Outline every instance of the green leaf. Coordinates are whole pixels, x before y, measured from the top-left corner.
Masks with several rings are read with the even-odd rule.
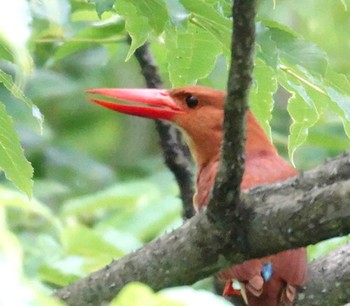
[[[195,84],[198,79],[206,77],[212,70],[214,68],[217,56],[221,53],[221,49],[219,45],[213,44],[212,37],[205,31],[190,24],[187,29],[175,29],[172,31],[168,31],[166,37],[167,55],[170,80],[172,83],[173,87],[183,86],[184,85]]]
[[[178,302],[182,302],[185,306],[198,305],[224,306],[232,306],[232,304],[223,297],[207,291],[205,290],[197,290],[191,287],[184,286],[180,287],[169,288],[161,291],[158,293],[174,301]]]
[[[308,246],[307,250],[308,260],[311,261],[316,259],[322,256],[326,255],[333,250],[345,244],[350,242],[350,235],[343,237],[337,237],[320,242],[315,245],[312,245]]]
[[[338,121],[332,122],[327,121],[327,123],[320,126],[315,127],[312,132],[308,137],[307,144],[313,147],[323,148],[325,150],[325,154],[330,155],[336,155],[340,152],[346,151],[350,146],[350,139],[344,136],[343,131],[341,126],[339,129]]]
[[[35,305],[42,306],[46,305],[55,306],[64,306],[62,304],[52,298],[49,297],[47,292],[44,292],[43,287],[38,284],[38,279],[31,278],[27,278],[23,270],[23,261],[27,260],[28,253],[26,253],[24,257],[24,251],[18,238],[11,231],[7,230],[5,224],[1,224],[0,233],[0,265],[1,269],[0,282],[4,285],[6,290],[3,290],[0,296],[0,305]],[[4,221],[3,211],[0,207],[0,219]]]
[[[273,108],[274,101],[273,96],[277,89],[277,82],[275,73],[273,69],[267,65],[260,59],[257,58],[255,64],[253,78],[253,85],[250,92],[249,100],[250,104],[250,108],[259,121],[262,126],[267,134],[271,139],[271,128],[269,123],[272,117],[271,113]]]
[[[230,0],[204,0],[204,2],[210,5],[216,10],[220,13],[225,16],[231,16],[232,14],[232,1]]]
[[[110,306],[165,306],[163,305],[172,306],[186,306],[186,304],[182,302],[174,300],[160,293],[154,293],[152,289],[146,285],[141,283],[133,282],[135,283],[130,283],[124,287],[118,295],[110,304]]]
[[[122,232],[126,232],[133,235],[142,241],[148,241],[154,238],[172,222],[176,221],[179,217],[181,212],[181,204],[177,198],[164,196],[156,201],[155,200],[143,203],[143,205],[131,210],[132,209],[117,212],[104,220],[97,226],[100,228],[107,228],[113,225],[118,230]]]
[[[5,173],[6,177],[14,183],[18,189],[26,193],[28,197],[32,197],[32,191],[33,183],[32,179],[33,175],[33,169],[31,165],[25,157],[11,118],[6,112],[5,106],[0,103],[0,167]]]
[[[348,10],[347,5],[345,1],[346,0],[340,0],[343,6],[345,11],[347,11]]]
[[[110,306],[140,306],[147,305],[151,306],[155,305],[154,301],[155,299],[155,295],[152,289],[146,285],[139,283],[130,283],[124,287],[118,295],[110,304]]]
[[[64,44],[58,48],[53,56],[55,60],[60,60],[74,53],[93,46],[101,44],[105,44],[114,43],[122,41],[125,41],[124,22],[119,19],[113,18],[107,21],[101,22],[94,26],[86,28],[74,36],[66,40]]]
[[[312,76],[309,71],[304,68],[299,66],[293,68],[288,68],[283,65],[280,65],[281,69],[285,72],[285,77],[292,82],[296,81],[304,86],[307,95],[301,96],[301,98],[305,98],[304,102],[311,104],[309,100],[305,100],[309,97],[313,102],[317,110],[325,109],[329,109],[335,112],[339,116],[342,121],[346,134],[350,137],[350,82],[344,75],[336,73],[329,69],[327,71],[325,78]],[[311,122],[307,123],[311,125]]]
[[[318,75],[324,75],[328,66],[328,58],[326,53],[314,44],[298,36],[288,28],[275,22],[268,21],[264,21],[264,23],[268,28],[272,39],[275,43],[278,50],[279,56],[282,62],[294,65],[299,65],[307,69],[308,72]]]
[[[46,219],[59,228],[58,220],[46,205],[43,204],[35,199],[28,200],[24,195],[15,190],[0,186],[0,205],[4,207],[15,208],[20,210],[24,212],[29,212],[34,213]],[[18,216],[18,210],[17,213]]]
[[[113,7],[115,0],[94,0],[93,2],[95,3],[96,7],[96,11],[99,17],[101,18],[102,14],[107,11],[110,11]]]
[[[129,51],[126,57],[127,62],[134,53],[136,49],[143,45],[146,41],[152,29],[148,23],[148,19],[144,16],[140,15],[137,9],[131,2],[124,0],[119,0],[117,3],[117,10],[118,14],[119,14],[125,18],[125,29],[129,34],[132,40]]]
[[[12,61],[17,67],[16,83],[22,84],[25,79],[24,77],[31,72],[33,65],[33,61],[27,47],[27,41],[30,35],[31,27],[30,28],[31,19],[29,5],[28,1],[17,1],[6,6],[3,1],[0,8],[0,59],[4,55],[6,59]]]
[[[63,259],[56,261],[51,261],[44,264],[40,267],[39,273],[41,280],[59,286],[66,286],[74,281],[79,278],[83,277],[86,273],[84,267],[86,264],[86,260],[79,256],[68,256]]]
[[[190,22],[208,31],[211,35],[212,42],[212,46],[220,45],[225,56],[229,58],[230,56],[231,40],[232,22],[217,11],[213,9],[210,5],[203,2],[199,0],[180,0],[181,4],[191,13],[190,17]]]
[[[0,296],[0,305],[8,305],[14,303],[17,305],[24,305],[24,299],[23,295],[19,294],[23,290],[23,286],[21,282],[22,272],[23,251],[20,243],[16,236],[11,232],[6,229],[5,224],[1,224],[0,233],[0,265],[2,272],[0,276],[0,282],[5,285],[5,287]],[[4,220],[4,212],[0,206],[1,221]],[[18,292],[14,297],[13,292]]]
[[[14,234],[6,229],[4,222],[1,222],[0,237],[0,266],[3,268],[7,266],[11,271],[14,277],[18,277],[19,278],[22,271],[23,251],[20,242]],[[0,207],[1,213],[0,211],[1,216],[0,216],[3,221],[4,217],[4,212]],[[1,297],[0,300],[1,302]]]
[[[309,95],[305,88],[296,80],[288,79],[288,76],[284,76],[287,78],[285,80],[279,79],[281,84],[291,95],[288,105],[287,109],[293,121],[292,125],[290,127],[290,134],[288,138],[288,151],[290,159],[293,163],[294,154],[297,148],[306,141],[308,133],[308,129],[316,123],[319,118],[318,112],[313,100]]]
[[[134,17],[138,18],[142,16],[148,19],[149,26],[154,30],[157,35],[161,34],[164,30],[165,26],[169,19],[169,14],[165,2],[162,0],[149,0],[145,1],[135,0],[129,0],[128,2],[132,3],[137,10],[138,14]],[[135,23],[136,21],[132,21]]]
[[[279,55],[277,47],[275,41],[272,39],[270,30],[260,22],[256,22],[256,49],[257,57],[261,59],[272,68],[275,70],[277,70],[279,58]]]
[[[81,217],[94,214],[101,214],[111,209],[116,210],[121,209],[129,211],[134,210],[136,205],[141,202],[148,201],[153,201],[160,197],[160,191],[152,184],[144,182],[138,182],[133,182],[118,184],[112,187],[97,193],[70,199],[63,204],[62,211],[62,216],[73,217],[71,216]]]
[[[62,231],[61,236],[62,243],[67,253],[96,259],[101,258],[102,262],[105,258],[107,261],[120,256],[124,255],[124,252],[118,249],[113,245],[104,240],[98,233],[91,229],[81,225],[74,226],[68,227]]]
[[[343,123],[346,134],[350,139],[350,83],[346,76],[328,70],[326,77],[325,84],[325,89],[331,101],[328,106],[332,110],[338,114],[341,118]]]
[[[11,76],[0,70],[0,82],[4,84],[4,85],[11,93],[11,94],[19,100],[23,102],[31,109],[33,117],[36,119],[39,125],[41,131],[42,133],[42,127],[44,119],[44,118],[39,109],[28,97],[26,97],[20,87],[17,86],[13,81],[11,77]]]
[[[141,247],[142,245],[141,241],[131,234],[126,232],[122,232],[115,229],[111,227],[106,227],[108,228],[98,228],[96,229],[99,234],[103,237],[103,239],[112,245],[125,254],[127,254]]]

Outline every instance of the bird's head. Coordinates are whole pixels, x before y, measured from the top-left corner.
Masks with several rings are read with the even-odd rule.
[[[100,95],[109,98],[134,102],[134,104],[122,104],[90,97],[91,101],[100,105],[118,112],[137,116],[155,119],[162,119],[175,123],[184,133],[187,142],[198,164],[205,164],[214,157],[218,157],[222,138],[223,124],[223,112],[225,96],[224,92],[204,87],[196,86],[186,86],[170,90],[160,89],[111,89],[107,88],[97,89],[91,89],[87,91],[89,94]]]

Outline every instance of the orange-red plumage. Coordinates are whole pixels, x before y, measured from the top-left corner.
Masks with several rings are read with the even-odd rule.
[[[139,102],[146,105],[142,106],[122,105],[95,99],[90,99],[96,103],[119,112],[145,117],[163,119],[174,122],[183,132],[197,164],[196,191],[194,198],[194,205],[197,211],[201,209],[207,205],[215,180],[220,158],[220,148],[223,135],[223,112],[225,96],[223,92],[199,86],[187,86],[167,91],[163,90],[127,89],[95,89],[88,91],[93,94],[99,94],[118,99]],[[241,284],[242,294],[249,306],[266,306],[291,305],[296,293],[296,287],[305,284],[307,266],[305,248],[290,250],[260,259],[250,260],[219,273],[219,278],[227,282],[224,293],[237,294],[237,290],[233,289],[231,285],[233,278]],[[267,137],[252,113],[248,112],[245,152],[246,157],[244,173],[241,188],[247,189],[257,185],[278,182],[296,175],[296,170],[279,156],[276,149]]]

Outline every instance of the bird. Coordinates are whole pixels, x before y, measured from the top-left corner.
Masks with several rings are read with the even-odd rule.
[[[172,89],[102,88],[86,90],[91,95],[89,99],[93,102],[109,109],[122,113],[136,116],[169,121],[175,124],[183,134],[196,163],[195,193],[193,199],[194,207],[197,212],[207,208],[220,162],[220,150],[223,137],[223,129],[224,107],[226,93],[222,91],[200,86],[192,85]],[[262,258],[249,260],[218,273],[218,278],[225,282],[223,295],[240,295],[248,306],[291,306],[295,298],[297,287],[305,285],[307,274],[307,260],[305,247],[285,251]],[[285,180],[296,175],[296,169],[279,156],[276,148],[267,136],[252,112],[248,110],[246,124],[245,163],[245,168],[241,184],[241,190],[246,190],[258,185],[274,183]],[[127,104],[116,103],[116,99],[135,103]],[[105,97],[96,99],[96,95]],[[237,282],[240,288],[236,288]]]

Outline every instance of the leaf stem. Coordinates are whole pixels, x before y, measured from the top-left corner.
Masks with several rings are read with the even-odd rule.
[[[113,37],[107,38],[94,39],[88,38],[75,38],[67,39],[62,37],[46,38],[39,38],[35,40],[35,43],[45,44],[46,43],[64,42],[67,43],[67,42],[74,43],[110,43],[123,42],[127,42],[127,40],[124,35],[122,36]]]
[[[321,93],[326,95],[326,92],[322,89],[314,84],[303,78],[286,66],[280,63],[279,68],[287,73],[288,73],[296,78],[300,81],[317,91]]]

